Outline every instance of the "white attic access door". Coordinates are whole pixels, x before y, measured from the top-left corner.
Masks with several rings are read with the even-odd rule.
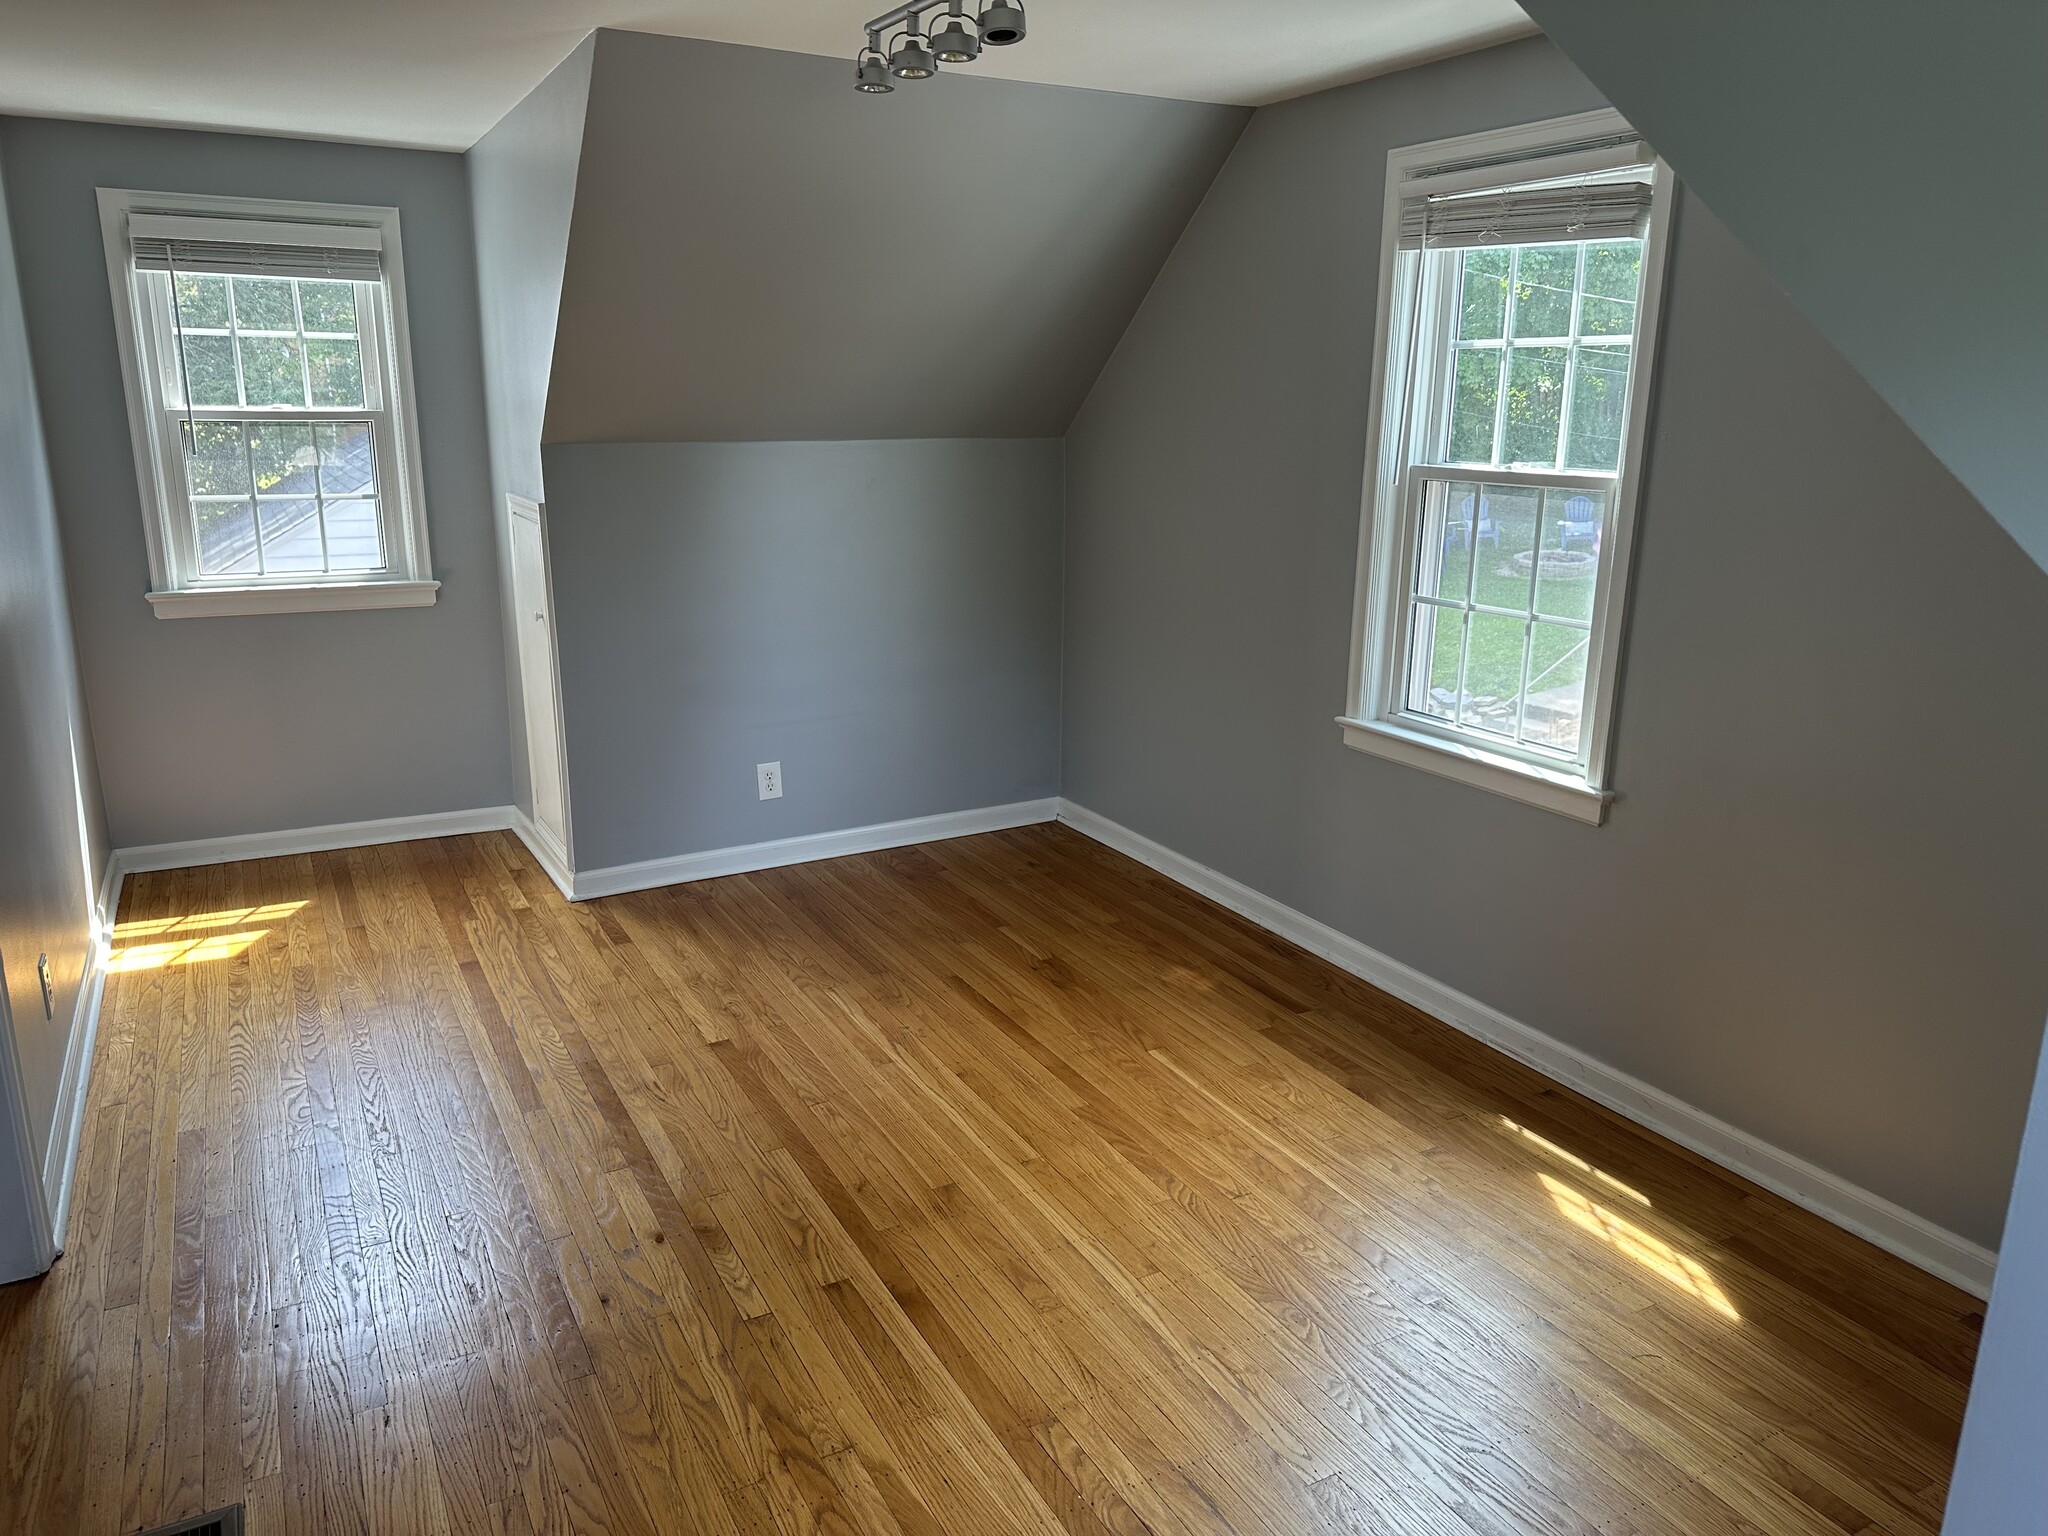
[[[543,508],[533,501],[508,494],[513,596],[518,643],[522,705],[532,798],[533,820],[563,867],[567,866],[568,838],[559,697],[550,583],[548,579]]]

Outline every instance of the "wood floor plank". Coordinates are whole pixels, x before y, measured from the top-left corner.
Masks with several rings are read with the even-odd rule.
[[[1979,1304],[1062,827],[1022,830],[570,905],[507,833],[132,876],[120,912],[66,1252],[50,1275],[0,1292],[0,1530],[118,1533],[240,1500],[253,1533],[702,1532],[710,1536],[1173,1536],[1213,1534],[1934,1536],[1982,1316]]]

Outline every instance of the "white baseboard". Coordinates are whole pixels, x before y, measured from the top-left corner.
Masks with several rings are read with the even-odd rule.
[[[572,899],[581,900],[723,876],[1012,828],[1055,820],[1060,803],[1053,798],[937,815],[578,872],[574,873]]]
[[[106,979],[106,966],[125,873],[117,855],[109,855],[96,898],[93,936],[69,1026],[51,1133],[45,1150],[42,1178],[46,1208],[49,1213],[53,1254],[63,1253],[84,1125],[84,1113]]]
[[[1059,801],[1058,820],[1143,864],[1645,1127],[1980,1298],[1988,1297],[1997,1259],[1993,1252],[1598,1060],[1293,909],[1070,801]]]
[[[517,811],[510,805],[434,814],[399,817],[117,849],[113,856],[123,874],[191,867],[514,828]]]
[[[511,828],[566,899],[575,900],[573,868],[569,854],[551,832],[521,810],[515,808]]]

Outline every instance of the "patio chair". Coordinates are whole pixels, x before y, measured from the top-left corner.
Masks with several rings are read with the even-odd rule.
[[[1566,501],[1558,526],[1560,549],[1569,550],[1575,542],[1590,544],[1593,553],[1599,553],[1602,523],[1596,503],[1591,497],[1577,494]]]
[[[1474,495],[1468,494],[1460,499],[1459,518],[1446,521],[1445,548],[1467,548],[1472,538]],[[1498,552],[1500,540],[1498,524],[1492,515],[1486,498],[1482,494],[1479,499],[1477,539],[1480,543],[1491,543]]]

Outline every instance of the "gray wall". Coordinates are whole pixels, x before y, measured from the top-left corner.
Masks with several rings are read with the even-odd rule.
[[[595,41],[593,33],[466,154],[473,217],[486,394],[495,489],[542,501],[540,445],[560,306]]]
[[[1597,106],[1597,94],[1545,41],[1533,40],[1259,111],[1157,283],[1069,436],[1064,794],[1970,1239],[1996,1244],[2048,990],[2048,951],[2039,943],[2048,854],[2039,765],[2048,751],[2048,584],[1695,198],[1680,208],[1617,739],[1618,803],[1599,829],[1345,748],[1332,721],[1345,696],[1386,150],[1393,146]]]
[[[2048,245],[2048,96],[2040,77],[2048,52],[2048,6],[2033,0],[1816,0],[1749,6],[1644,4],[1638,0],[1523,0],[1529,13],[1641,129],[1860,371],[2030,553],[2048,567],[2048,304],[2041,299],[2042,249]]]
[[[1246,110],[972,77],[964,70],[873,98],[854,91],[848,60],[606,30],[598,34],[546,441],[689,441],[1060,436],[1248,115]]]
[[[2037,1528],[2048,1503],[2048,1459],[2042,1456],[2043,1426],[2048,1420],[2048,1056],[2041,1063],[2005,1229],[2005,1236],[1951,1486],[1944,1536],[2009,1536]]]
[[[482,354],[491,462],[492,518],[497,527],[514,801],[530,814],[532,809],[511,588],[506,494],[545,502],[540,449],[594,48],[593,34],[467,153],[482,337]]]
[[[64,122],[0,119],[0,141],[79,639],[80,663],[99,749],[112,840],[123,846],[502,804],[510,798],[506,693],[488,473],[469,204],[462,158],[447,154]],[[158,620],[144,598],[150,580],[94,192],[97,186],[399,206],[402,218],[427,513],[440,601],[425,609]]]
[[[98,886],[109,850],[91,739],[79,693],[54,506],[5,207],[0,205],[0,966],[6,989],[0,1000],[0,1122],[0,1198],[0,1282],[39,1270],[46,1255],[33,1226],[42,1219],[36,1191],[53,1128],[58,1090],[84,968],[91,952]],[[47,951],[57,983],[53,1018],[46,1020],[35,963]]]
[[[579,870],[1048,796],[1058,789],[1061,446],[1058,441],[949,441],[551,446],[545,450],[552,564]],[[779,802],[756,799],[755,764],[780,760],[788,787]]]

